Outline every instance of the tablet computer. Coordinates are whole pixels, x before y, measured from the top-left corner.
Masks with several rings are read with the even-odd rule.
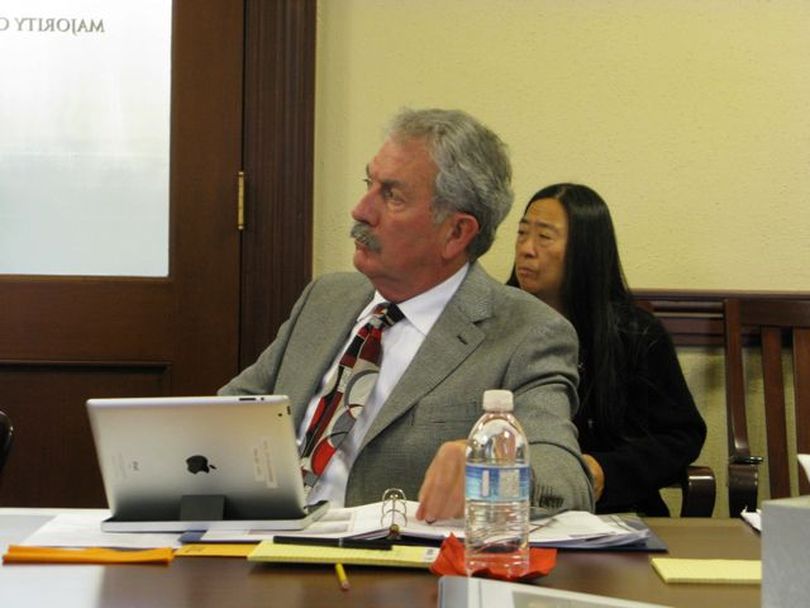
[[[179,531],[221,529],[302,529],[324,513],[329,504],[307,505],[288,397],[281,395],[91,399],[86,404],[106,493],[112,516],[101,525],[104,531]]]

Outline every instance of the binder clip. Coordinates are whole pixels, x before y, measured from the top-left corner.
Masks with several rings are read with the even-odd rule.
[[[406,497],[403,491],[398,488],[388,488],[382,495],[382,502],[380,523],[383,528],[387,527],[389,531],[387,538],[393,540],[399,540],[401,531],[407,524],[407,512]]]

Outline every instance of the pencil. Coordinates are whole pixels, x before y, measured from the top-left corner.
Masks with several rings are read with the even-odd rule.
[[[335,563],[335,570],[342,590],[347,591],[350,589],[350,584],[343,566],[341,563]]]

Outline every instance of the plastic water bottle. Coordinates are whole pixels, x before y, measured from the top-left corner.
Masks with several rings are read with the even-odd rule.
[[[473,428],[469,436],[466,453],[465,506],[465,560],[468,575],[482,569],[495,569],[514,578],[528,573],[529,565],[530,483],[529,446],[522,427],[513,415],[513,394],[507,390],[489,390],[484,393],[483,402],[484,413]]]

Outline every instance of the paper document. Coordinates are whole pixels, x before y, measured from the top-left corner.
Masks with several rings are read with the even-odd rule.
[[[275,535],[329,538],[346,538],[367,536],[376,538],[384,536],[389,532],[382,522],[382,501],[351,508],[330,508],[323,517],[303,530],[282,531],[252,530],[231,531],[225,530],[210,530],[206,532],[199,538],[199,542],[207,543],[226,542],[237,542],[256,543],[265,540],[271,540]]]
[[[620,517],[612,515],[600,516],[585,511],[567,511],[533,522],[530,537],[530,545],[540,547],[577,548],[602,548],[642,542],[650,536],[650,530],[639,520],[635,527],[630,525]],[[382,516],[382,501],[356,507],[330,510],[323,518],[304,530],[292,532],[283,532],[284,536],[314,536],[324,538],[381,538],[389,533]],[[403,537],[422,539],[437,544],[452,533],[459,538],[464,538],[464,523],[463,519],[441,520],[429,525],[414,518],[419,503],[405,500],[407,523],[399,530]],[[222,542],[257,542],[273,539],[274,531],[245,530],[241,531],[208,531],[199,538],[202,543]]]
[[[641,530],[630,527],[617,516],[600,516],[584,511],[568,511],[531,523],[530,545],[538,547],[575,548],[599,548],[641,542],[651,534],[645,525]],[[442,539],[451,533],[460,538],[464,537],[464,520],[441,521],[431,524],[410,520],[402,533],[407,536],[434,539]]]
[[[801,466],[803,470],[807,480],[810,481],[810,454],[798,454],[798,459]]]
[[[740,514],[742,519],[748,523],[751,527],[760,532],[762,531],[761,516],[761,510],[757,509],[754,511],[749,511],[746,509]]]
[[[89,509],[85,511],[73,511],[57,515],[24,540],[17,544],[28,546],[97,547],[134,548],[178,547],[181,545],[178,533],[110,533],[101,531],[101,522],[110,516],[110,511],[103,509]]]

